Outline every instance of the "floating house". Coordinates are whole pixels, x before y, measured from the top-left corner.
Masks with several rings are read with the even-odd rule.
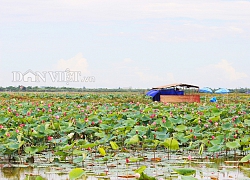
[[[152,97],[153,101],[168,102],[200,102],[199,87],[194,85],[179,83],[175,83],[177,84],[172,84],[156,87],[153,88],[145,94]]]

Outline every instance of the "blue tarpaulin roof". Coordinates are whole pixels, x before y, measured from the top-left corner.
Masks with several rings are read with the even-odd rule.
[[[158,93],[159,93],[159,90],[151,90],[147,92],[146,95],[153,97],[154,96]]]
[[[150,96],[152,97],[154,101],[160,101],[160,95],[184,95],[184,91],[180,91],[175,89],[162,89],[160,90],[151,90],[146,93],[146,95]]]
[[[194,85],[179,83],[174,83],[176,84],[171,84],[162,86],[154,87],[149,91],[145,94],[152,97],[154,101],[160,101],[160,95],[184,95],[184,88],[195,88],[199,89],[199,87]]]

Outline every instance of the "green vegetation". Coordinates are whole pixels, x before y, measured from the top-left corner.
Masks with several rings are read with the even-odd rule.
[[[146,158],[145,154],[152,152],[152,161],[159,162],[172,159],[177,152],[184,156],[190,155],[197,158],[214,157],[224,157],[240,155],[242,159],[241,164],[244,168],[244,163],[249,162],[250,138],[250,117],[249,100],[247,96],[238,97],[237,102],[230,102],[230,95],[228,104],[222,103],[164,103],[153,102],[148,98],[142,95],[128,94],[79,94],[75,93],[69,94],[37,93],[1,93],[0,97],[1,101],[0,108],[0,156],[3,162],[22,165],[57,163],[61,165],[67,163],[82,168],[86,167],[86,159],[92,163],[101,162],[109,169],[109,164],[118,164],[118,160],[129,165],[130,163],[143,164]],[[195,170],[170,168],[168,174],[176,172],[186,176],[194,173]],[[86,172],[79,169],[70,171],[70,180],[83,176]],[[159,151],[164,152],[165,156],[159,156]],[[146,176],[146,172],[140,175]]]

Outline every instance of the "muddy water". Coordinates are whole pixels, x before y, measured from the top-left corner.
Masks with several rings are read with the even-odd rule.
[[[161,178],[166,179],[181,179],[181,177],[175,173],[173,173],[175,168],[185,167],[188,168],[192,168],[196,170],[196,174],[193,176],[199,179],[206,179],[217,178],[220,180],[250,180],[250,164],[243,164],[238,162],[239,158],[233,158],[235,157],[227,158],[222,157],[214,158],[198,158],[192,157],[191,161],[187,160],[186,156],[178,155],[172,155],[169,160],[165,153],[157,152],[156,155],[160,161],[158,162],[151,161],[154,156],[152,152],[150,153],[146,153],[144,161],[131,163],[126,164],[124,158],[113,159],[107,162],[103,162],[98,158],[94,160],[90,158],[86,159],[83,166],[87,174],[81,179],[92,180],[109,179],[113,180],[118,179],[126,179],[118,176],[135,175],[134,170],[138,168],[142,165],[146,165],[148,167],[145,171],[146,175],[155,176],[157,180]],[[24,180],[27,175],[39,175],[45,179],[50,180],[68,180],[69,178],[68,174],[70,170],[76,167],[83,167],[79,165],[75,166],[67,163],[52,163],[48,164],[42,163],[38,163],[27,165],[18,165],[16,164],[8,165],[1,163],[2,165],[0,171],[0,180]]]

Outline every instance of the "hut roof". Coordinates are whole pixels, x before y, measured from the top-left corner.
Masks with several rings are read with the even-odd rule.
[[[178,83],[173,83],[175,84],[170,84],[162,86],[154,87],[151,89],[164,89],[177,87],[190,88],[198,88],[199,90],[199,86],[192,85],[188,84]]]

